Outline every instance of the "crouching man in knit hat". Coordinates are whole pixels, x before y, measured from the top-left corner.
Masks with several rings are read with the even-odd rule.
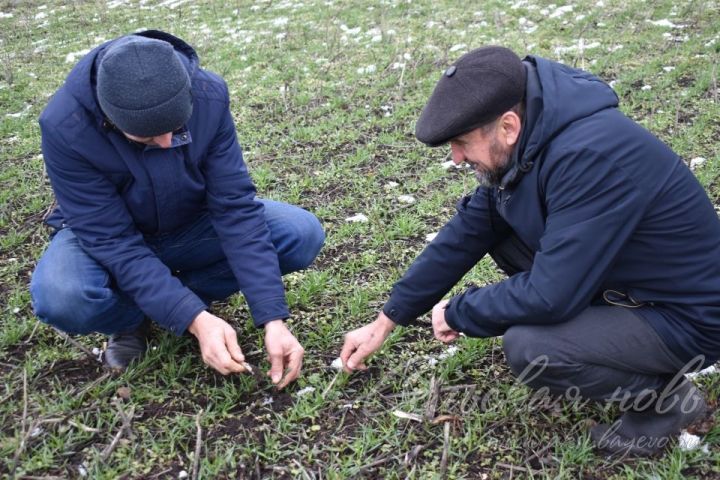
[[[237,140],[226,83],[218,76],[199,67],[195,50],[182,40],[163,32],[147,31],[113,40],[94,49],[78,63],[40,116],[43,156],[58,206],[46,221],[53,229],[52,238],[33,275],[30,289],[36,315],[43,321],[66,332],[84,334],[96,331],[110,335],[104,359],[110,368],[122,370],[145,352],[149,320],[179,335],[189,332],[197,337],[204,362],[223,374],[246,371],[246,364],[233,327],[207,310],[211,301],[224,299],[240,290],[245,295],[256,326],[264,328],[272,381],[282,388],[300,374],[304,350],[283,322],[289,316],[281,275],[308,267],[324,244],[324,231],[315,216],[299,207],[257,198]]]
[[[617,95],[594,75],[532,55],[522,60],[505,47],[485,47],[466,54],[444,72],[417,123],[416,138],[431,147],[449,143],[454,163],[471,165],[482,186],[458,203],[456,213],[398,281],[376,321],[347,334],[341,357],[347,371],[365,368],[364,360],[379,348],[395,325],[406,325],[431,308],[434,336],[442,342],[454,341],[460,332],[473,337],[502,336],[506,359],[515,375],[522,376],[531,387],[561,394],[571,389],[592,400],[619,400],[625,407],[617,423],[596,425],[589,433],[597,446],[606,451],[650,455],[659,453],[676,433],[705,414],[707,405],[698,390],[681,373],[709,365],[720,357],[720,222],[706,193],[682,160],[667,146],[619,111]],[[487,253],[510,277],[498,283],[480,288],[470,288],[446,301],[441,298]]]

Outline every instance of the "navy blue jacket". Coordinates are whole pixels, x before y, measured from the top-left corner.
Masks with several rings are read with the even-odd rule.
[[[720,222],[702,186],[679,157],[658,139],[617,110],[617,95],[604,83],[588,73],[531,55],[524,60],[528,73],[525,118],[511,168],[498,188],[480,188],[458,204],[457,212],[396,284],[383,310],[395,323],[406,324],[438,302],[491,248],[514,232],[535,253],[532,268],[488,287],[472,288],[452,298],[446,311],[446,320],[452,328],[472,336],[485,337],[502,335],[510,326],[521,324],[545,325],[569,320],[591,305],[600,304],[604,290],[616,290],[645,305],[634,310],[647,320],[679,358],[688,360],[698,354],[706,355],[706,366],[720,357]]]
[[[219,76],[199,68],[196,52],[184,41],[163,32],[150,31],[139,34],[169,41],[180,55],[192,79],[193,114],[183,129],[174,133],[171,148],[167,149],[134,144],[108,122],[100,109],[95,92],[95,66],[112,41],[97,47],[78,63],[41,115],[42,149],[47,170],[59,207],[46,222],[56,228],[71,227],[85,251],[108,270],[121,290],[130,296],[148,317],[177,334],[183,333],[192,321],[207,305],[180,282],[146,245],[144,237],[178,231],[208,212],[239,285],[247,300],[256,325],[289,316],[277,256],[266,224],[263,205],[254,199],[256,192],[243,160],[230,110],[227,86]]]

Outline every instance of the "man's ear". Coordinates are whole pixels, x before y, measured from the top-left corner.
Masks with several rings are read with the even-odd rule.
[[[500,117],[500,131],[501,139],[505,141],[506,145],[510,147],[514,146],[518,141],[520,137],[521,127],[521,119],[514,111],[507,111]]]

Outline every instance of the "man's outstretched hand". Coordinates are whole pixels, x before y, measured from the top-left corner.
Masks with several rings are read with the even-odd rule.
[[[349,373],[358,369],[363,370],[368,369],[363,360],[380,348],[389,334],[395,328],[396,324],[381,311],[375,321],[346,334],[344,344],[340,356],[345,371]]]
[[[451,328],[447,323],[445,317],[446,306],[448,302],[447,300],[442,300],[433,307],[432,312],[432,324],[435,338],[444,343],[449,343],[457,339],[459,335],[459,333]]]
[[[238,343],[235,329],[222,319],[203,310],[193,321],[187,329],[198,339],[203,360],[206,364],[224,375],[246,372],[245,358]]]
[[[275,320],[264,324],[265,334],[265,344],[271,366],[271,368],[268,372],[272,382],[279,389],[283,388],[293,381],[298,378],[301,370],[304,353],[304,349],[287,327],[283,320]]]

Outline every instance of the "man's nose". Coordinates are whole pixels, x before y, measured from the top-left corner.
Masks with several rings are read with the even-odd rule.
[[[461,147],[454,145],[451,142],[451,150],[452,160],[456,165],[460,165],[464,162],[465,158],[464,154]]]
[[[168,148],[171,146],[172,142],[172,132],[170,132],[165,134],[157,136],[153,138],[153,142],[155,143],[162,148]]]

